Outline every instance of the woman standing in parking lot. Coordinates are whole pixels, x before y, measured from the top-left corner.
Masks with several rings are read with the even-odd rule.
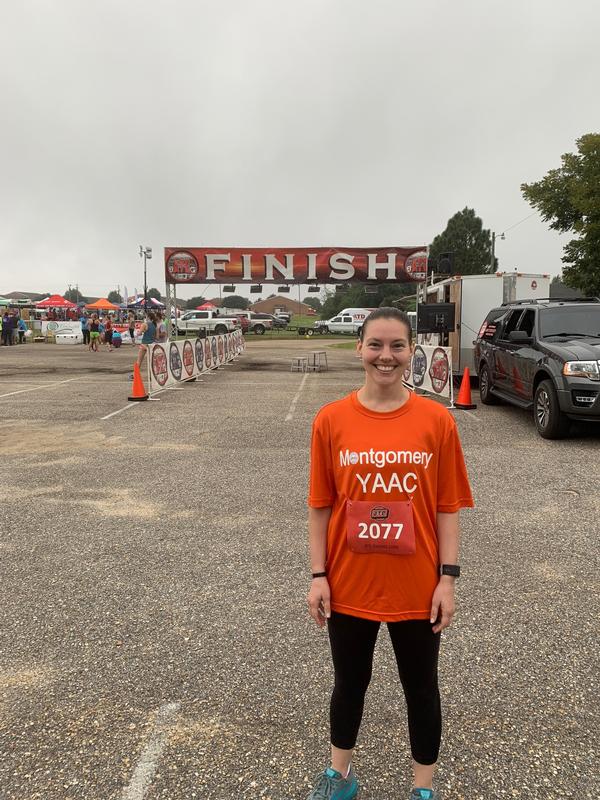
[[[446,407],[409,391],[402,380],[412,356],[412,332],[407,314],[394,308],[380,308],[366,319],[357,348],[365,371],[365,384],[357,391],[320,409],[313,424],[309,498],[309,536],[312,577],[308,600],[310,614],[317,624],[328,628],[335,678],[330,706],[331,764],[318,778],[308,800],[353,800],[359,789],[351,761],[362,717],[365,694],[370,681],[374,649],[381,621],[387,623],[406,700],[413,773],[412,800],[436,800],[440,796],[431,788],[441,740],[441,712],[437,668],[441,631],[451,623],[455,608],[454,585],[458,574],[459,509],[473,504],[456,425]]]
[[[128,330],[132,345],[136,346],[135,345],[135,314],[131,310],[128,315]]]
[[[141,327],[141,332],[142,336],[136,364],[141,368],[149,346],[151,344],[155,341],[157,328],[156,321],[156,317],[153,311],[147,311],[146,318]]]
[[[98,318],[95,313],[89,323],[89,332],[90,337],[89,344],[89,350],[92,351],[98,352],[98,343],[100,339],[100,323]]]

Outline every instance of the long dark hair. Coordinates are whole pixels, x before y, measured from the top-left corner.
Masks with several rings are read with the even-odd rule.
[[[393,319],[402,323],[406,326],[408,334],[408,342],[412,345],[412,329],[410,319],[406,311],[393,307],[379,307],[368,315],[359,333],[360,342],[364,341],[365,333],[368,323],[378,319]]]

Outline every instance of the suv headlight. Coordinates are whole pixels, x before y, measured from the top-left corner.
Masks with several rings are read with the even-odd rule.
[[[588,378],[592,380],[600,380],[600,362],[596,361],[569,361],[564,364],[563,369],[563,375],[571,377],[581,377]]]

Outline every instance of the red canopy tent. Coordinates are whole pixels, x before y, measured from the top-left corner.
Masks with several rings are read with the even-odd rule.
[[[203,304],[197,307],[196,310],[214,310],[218,307],[209,301],[208,301]]]
[[[54,294],[36,304],[36,308],[40,309],[47,308],[75,308],[76,304],[57,294]]]
[[[105,298],[101,298],[94,303],[85,305],[85,309],[96,310],[120,310],[120,306],[112,303]]]

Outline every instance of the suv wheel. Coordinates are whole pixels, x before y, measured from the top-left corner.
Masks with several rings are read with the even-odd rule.
[[[558,439],[564,437],[568,432],[570,423],[567,417],[561,412],[556,392],[552,381],[546,379],[541,381],[535,390],[534,401],[534,419],[537,431],[545,439]]]
[[[482,404],[487,405],[492,405],[497,402],[495,397],[491,392],[491,380],[488,366],[484,364],[480,367],[479,374],[479,391]]]
[[[254,333],[258,335],[263,335],[265,332],[265,328],[263,325],[259,324],[254,327]]]
[[[215,334],[220,335],[224,334],[228,331],[225,325],[217,325],[215,328]]]

